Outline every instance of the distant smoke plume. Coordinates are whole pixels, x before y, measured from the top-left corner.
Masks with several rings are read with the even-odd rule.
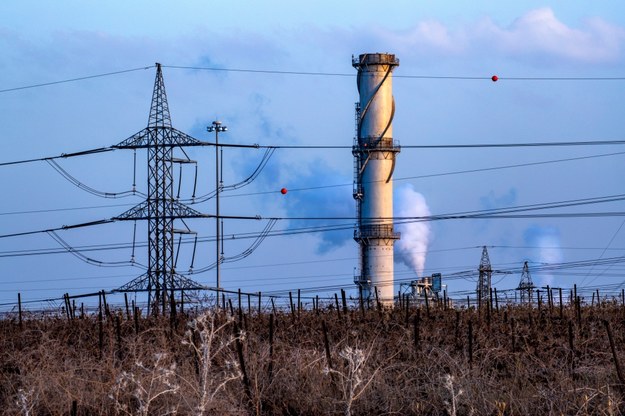
[[[555,264],[563,262],[560,240],[560,236],[557,228],[548,226],[547,227],[533,226],[526,230],[524,237],[526,244],[532,247],[535,253],[533,261],[543,264]],[[553,286],[554,276],[548,272],[540,275],[538,282],[534,281],[534,284],[541,287],[549,285]]]
[[[327,253],[348,243],[353,243],[353,229],[351,225],[355,224],[356,209],[352,193],[351,178],[344,173],[332,168],[328,163],[321,159],[289,161],[281,154],[275,154],[254,183],[260,190],[272,190],[276,193],[264,199],[269,204],[265,209],[283,209],[283,213],[273,215],[301,218],[311,218],[324,217],[329,219],[322,221],[312,219],[290,220],[288,224],[289,228],[299,228],[310,227],[314,229],[322,226],[347,226],[337,230],[315,233],[314,237],[318,239],[317,252],[321,254]],[[258,161],[247,158],[239,158],[237,169],[243,172],[252,172],[255,168]],[[288,192],[284,195],[280,195],[279,191],[284,186]]]
[[[303,218],[325,217],[330,218],[336,217],[341,219],[324,221],[314,220],[289,220],[288,228],[295,228],[346,225],[345,229],[312,234],[318,239],[317,252],[322,254],[330,252],[348,243],[353,243],[353,225],[357,221],[348,219],[356,216],[355,202],[352,196],[352,161],[344,165],[344,171],[336,169],[325,159],[317,157],[313,158],[308,154],[279,151],[273,155],[252,186],[259,191],[274,191],[274,195],[265,197],[259,204],[263,212],[273,212],[273,215]],[[256,116],[255,128],[263,136],[280,143],[298,143],[299,139],[288,131],[279,126],[264,113],[269,99],[261,95],[255,95],[252,103],[258,107],[251,112]],[[260,153],[255,154],[246,149],[237,156],[232,156],[228,159],[241,178],[255,170],[260,160]],[[288,191],[286,195],[280,195],[279,191],[284,186]],[[234,149],[228,153],[235,153]]]
[[[356,216],[355,204],[352,194],[349,177],[342,176],[341,173],[329,167],[321,160],[316,160],[308,166],[310,171],[299,173],[292,183],[295,187],[303,190],[290,192],[284,199],[287,215],[294,217],[314,217],[341,218],[337,220],[328,220],[321,222],[317,220],[296,220],[290,221],[290,227],[318,227],[322,225],[349,225],[356,222],[345,218],[352,218]],[[318,233],[319,242],[317,252],[323,254],[342,246],[348,242],[353,242],[353,228]],[[319,185],[347,183],[347,186],[321,187]]]
[[[396,224],[395,228],[401,233],[401,238],[395,245],[396,260],[405,264],[421,277],[424,271],[428,245],[430,240],[431,230],[429,221],[418,221],[400,224]],[[408,184],[398,189],[395,198],[395,217],[426,217],[430,215],[430,211],[426,203],[424,196],[413,189],[412,185]]]

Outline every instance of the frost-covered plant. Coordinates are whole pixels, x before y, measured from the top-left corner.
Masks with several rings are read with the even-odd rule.
[[[338,354],[343,359],[345,364],[340,370],[334,369],[324,368],[324,374],[337,374],[339,378],[339,383],[343,394],[343,398],[345,402],[345,408],[344,412],[345,416],[350,416],[354,401],[358,399],[370,384],[375,376],[377,370],[365,381],[363,378],[363,370],[369,354],[365,354],[363,350],[347,346]]]
[[[196,391],[198,398],[197,412],[200,416],[206,412],[218,393],[224,389],[229,382],[240,379],[242,376],[238,361],[234,358],[230,346],[238,340],[242,341],[246,334],[242,331],[237,335],[226,336],[222,333],[232,326],[234,319],[229,316],[224,323],[217,324],[215,313],[208,311],[199,316],[194,320],[188,323],[189,327],[182,342],[185,345],[189,346],[195,355],[198,363],[199,371],[199,387]],[[223,364],[222,368],[217,368],[214,364],[218,356]]]
[[[454,384],[455,378],[449,374],[444,375],[444,387],[447,389],[451,396],[451,401],[444,401],[448,412],[451,416],[456,416],[457,412],[457,399],[465,392],[461,389],[456,392]]]
[[[35,402],[33,399],[34,391],[33,389],[25,390],[19,387],[17,394],[17,399],[16,403],[22,415],[26,416],[30,416],[32,411],[34,407]]]
[[[140,361],[135,362],[133,373],[124,371],[117,377],[115,386],[109,396],[114,401],[116,411],[131,415],[136,414],[146,416],[150,413],[150,407],[155,400],[162,396],[170,394],[175,396],[179,391],[180,387],[176,380],[176,365],[174,361],[167,365],[167,354],[163,353],[156,353],[154,356],[154,365],[148,366]],[[124,392],[129,392],[135,400],[138,406],[136,413],[132,411],[121,397]],[[164,414],[173,414],[177,412],[174,407]]]

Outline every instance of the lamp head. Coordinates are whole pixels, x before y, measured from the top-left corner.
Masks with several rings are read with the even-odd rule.
[[[227,131],[227,127],[222,125],[223,124],[219,121],[213,121],[212,124],[213,125],[207,126],[207,131],[210,132],[223,132]]]

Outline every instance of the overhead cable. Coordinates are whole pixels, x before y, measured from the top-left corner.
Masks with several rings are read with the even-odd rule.
[[[408,145],[402,146],[402,149],[443,149],[466,148],[504,148],[527,147],[559,147],[580,146],[625,145],[625,140],[586,140],[584,141],[565,141],[557,142],[497,143],[463,144],[416,145]],[[352,149],[353,146],[341,145],[263,145],[217,144],[209,142],[199,142],[193,146],[213,146],[243,148],[286,149]],[[112,151],[118,149],[115,147],[104,147],[80,152],[70,153],[63,153],[57,156],[45,157],[5,162],[0,162],[0,167],[5,166],[29,163],[54,159],[66,158]],[[553,162],[561,161],[578,160],[588,158],[617,155],[625,152],[616,152],[609,154],[557,160]],[[553,163],[549,161],[544,162],[536,162],[536,164]],[[136,146],[138,148],[148,146]],[[527,164],[520,164],[519,166],[524,166]],[[515,164],[509,167],[517,167]],[[173,148],[177,145],[171,145]],[[494,169],[500,169],[496,167]]]
[[[83,254],[78,250],[75,249],[70,245],[54,231],[48,231],[47,234],[49,235],[60,245],[69,253],[73,255],[86,263],[97,266],[102,267],[120,267],[133,266],[141,268],[147,270],[147,267],[135,262],[129,261],[123,261],[109,262],[97,260],[89,257]]]
[[[4,93],[9,92],[46,86],[54,85],[73,82],[97,78],[104,77],[138,71],[142,70],[146,70],[155,67],[155,65],[150,65],[150,66],[117,71],[100,74],[86,76],[62,80],[49,82],[17,87],[10,88],[0,89],[0,93]]]
[[[532,142],[493,143],[479,143],[469,144],[465,143],[447,144],[409,145],[402,145],[401,149],[451,149],[496,148],[533,147],[558,147],[581,146],[625,145],[625,140],[619,139],[613,140],[593,140],[571,141]],[[258,144],[257,147],[261,148],[292,149],[352,149],[354,146],[342,145],[270,145],[272,146]],[[240,147],[236,143],[223,146],[236,147]],[[205,143],[205,145],[216,145],[212,143]]]
[[[399,223],[404,222],[433,221],[453,219],[483,219],[506,218],[559,218],[625,216],[625,212],[618,211],[606,212],[557,213],[551,214],[522,214],[522,212],[558,208],[613,202],[625,200],[625,194],[598,197],[594,197],[537,204],[531,204],[486,210],[481,210],[425,216],[393,217],[391,218]],[[317,232],[339,231],[354,228],[354,223],[314,226],[276,231],[269,231],[266,236],[288,235]],[[243,220],[301,220],[314,221],[330,220],[334,221],[349,220],[355,220],[356,217],[273,217],[251,216],[222,216],[219,218]],[[48,229],[0,235],[0,238],[5,238],[78,228],[115,222],[115,218],[96,221]],[[252,233],[241,233],[232,238],[258,238],[260,234]],[[202,217],[211,218],[216,216],[209,214],[203,214]],[[367,218],[373,220],[390,219],[388,218]]]
[[[344,77],[356,77],[357,73],[331,72],[292,71],[261,69],[239,68],[215,67],[183,66],[176,65],[161,65],[165,68],[225,72],[286,75],[309,76]],[[522,81],[620,81],[625,80],[625,77],[515,77],[497,76],[497,81],[501,80]],[[454,76],[426,75],[394,74],[393,78],[418,79],[449,80],[470,80],[493,81],[493,75],[483,76]]]
[[[267,164],[276,149],[274,148],[267,148],[261,160],[253,172],[248,177],[241,181],[230,185],[223,186],[220,188],[220,192],[235,190],[246,186],[252,183],[260,174]],[[183,200],[182,202],[192,205],[201,203],[214,198],[217,192],[215,190],[204,195],[194,198]]]
[[[5,166],[23,164],[42,161],[80,156],[100,153],[109,152],[115,150],[115,148],[109,147],[103,147],[79,152],[69,153],[63,153],[57,156],[28,159],[6,162],[0,162],[0,167]]]
[[[113,193],[109,192],[103,192],[89,186],[83,183],[73,176],[58,164],[55,160],[51,159],[45,159],[46,162],[57,172],[64,178],[74,185],[80,189],[85,191],[93,195],[105,198],[114,199],[138,195],[143,196],[147,195],[139,191],[133,190],[126,191]]]
[[[293,71],[263,69],[243,68],[211,67],[186,66],[176,65],[162,65],[163,68],[239,73],[268,74],[325,77],[356,77],[357,73],[329,72]],[[74,82],[117,75],[133,72],[147,70],[155,67],[155,65],[128,69],[61,80],[27,85],[23,86],[0,89],[0,93],[4,93]],[[542,77],[514,76],[496,76],[496,81],[624,81],[625,77],[599,77],[595,76],[587,77]],[[471,81],[493,81],[495,77],[491,75],[483,76],[450,75],[404,74],[395,74],[393,78],[402,79],[456,80],[462,81],[466,80]]]

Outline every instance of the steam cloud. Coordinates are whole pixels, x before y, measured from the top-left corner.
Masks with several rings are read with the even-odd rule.
[[[280,208],[284,209],[287,216],[300,218],[313,217],[341,218],[336,220],[329,219],[322,224],[315,220],[289,220],[289,226],[293,228],[310,227],[314,228],[323,225],[349,225],[350,221],[344,218],[353,218],[356,214],[355,203],[352,195],[351,178],[334,169],[321,159],[316,159],[309,161],[299,161],[295,164],[289,163],[283,159],[281,155],[275,155],[254,183],[263,190],[272,189],[279,191],[280,187],[285,186],[288,190],[288,195],[272,199],[273,209],[279,204]],[[353,241],[353,228],[349,228],[315,234],[318,239],[317,253],[324,254]],[[244,172],[251,172],[256,166],[257,161],[241,158],[238,169]],[[330,184],[339,182],[348,186],[320,187],[320,184]]]
[[[401,234],[401,238],[395,245],[395,250],[396,260],[403,263],[416,272],[420,278],[423,274],[431,231],[430,222],[423,222],[413,222],[400,224],[396,224],[396,228]],[[395,217],[424,217],[430,215],[430,211],[423,195],[415,191],[411,184],[402,186],[396,193],[395,212]]]
[[[554,227],[548,227],[534,226],[527,229],[525,233],[525,240],[528,245],[535,247],[536,253],[537,261],[544,264],[554,264],[561,263],[563,258],[561,248],[559,231]],[[541,274],[538,286],[542,286],[553,285],[554,277],[552,274],[547,272],[546,274]]]

